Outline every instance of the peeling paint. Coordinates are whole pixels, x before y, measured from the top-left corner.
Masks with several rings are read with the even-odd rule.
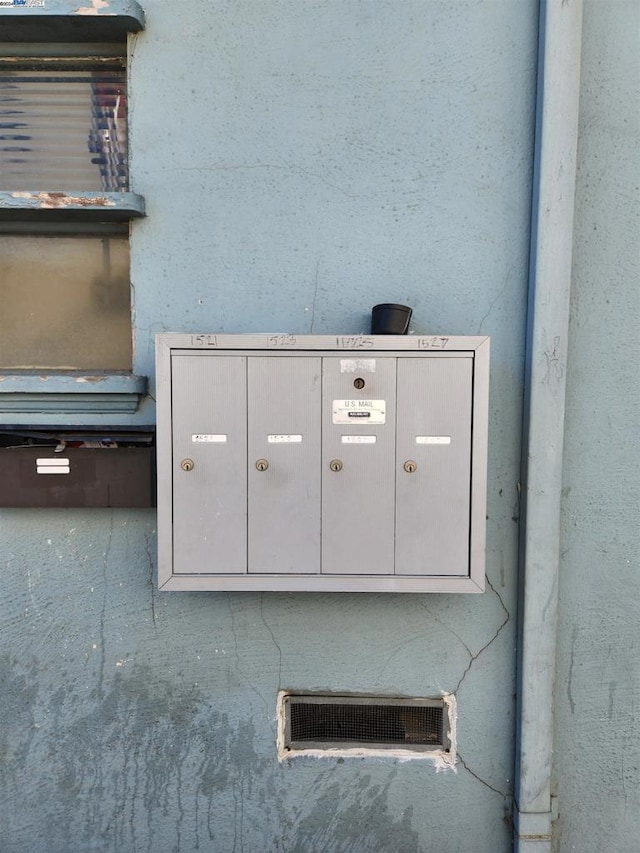
[[[29,200],[36,202],[38,207],[42,209],[61,208],[77,206],[84,207],[98,206],[107,207],[112,207],[116,206],[116,202],[112,199],[105,196],[75,196],[60,192],[42,192],[36,193],[23,191],[11,193],[12,198]]]
[[[113,12],[105,12],[99,10],[105,10],[109,8],[109,4],[108,0],[91,0],[91,6],[86,6],[77,8],[76,13],[79,15],[84,15],[95,16],[103,14],[116,14]]]

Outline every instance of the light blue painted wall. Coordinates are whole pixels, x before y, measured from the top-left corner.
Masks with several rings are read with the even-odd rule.
[[[555,782],[560,814],[557,830],[557,851],[636,853],[640,843],[640,649],[638,625],[640,620],[640,490],[638,344],[640,321],[640,186],[640,52],[640,5],[624,0],[606,4],[588,0],[585,7],[576,212],[565,447],[563,525],[556,702]]]
[[[367,331],[370,306],[387,299],[413,305],[416,333],[491,334],[492,356],[487,572],[489,583],[485,596],[430,595],[160,594],[154,590],[155,518],[153,511],[7,511],[1,514],[5,588],[0,611],[4,676],[1,703],[0,848],[7,853],[76,853],[85,850],[238,853],[338,851],[353,853],[501,853],[510,849],[509,809],[512,786],[518,473],[537,40],[537,3],[507,0],[248,2],[146,0],[147,30],[132,41],[130,102],[133,189],[146,197],[148,217],[133,226],[132,264],[136,325],[135,371],[153,376],[153,335],[160,331],[281,331],[322,333]],[[276,761],[274,714],[278,687],[428,695],[454,690],[458,699],[458,772],[438,773],[429,764],[374,760],[301,760],[284,767]],[[149,403],[138,418],[147,423],[153,413]]]

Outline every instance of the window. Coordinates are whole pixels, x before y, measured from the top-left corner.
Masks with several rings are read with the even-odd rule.
[[[85,61],[83,70],[79,70],[80,59],[39,58],[0,64],[0,173],[3,190],[15,191],[38,188],[59,191],[81,188],[86,191],[119,191],[128,189],[126,72],[123,57],[106,62],[102,60]]]
[[[48,47],[47,56],[0,59],[0,188],[18,200],[41,194],[62,199],[67,192],[81,200],[86,192],[109,193],[128,191],[126,61],[122,53],[125,47],[58,45]],[[56,235],[57,218],[53,216],[45,233],[34,233],[34,223],[23,223],[19,234],[0,234],[0,283],[3,311],[0,320],[0,367],[4,369],[105,370],[132,370],[128,248],[125,226],[114,224],[102,235],[91,234],[92,222],[76,222],[74,235]],[[102,56],[81,56],[101,52]]]
[[[131,322],[128,233],[131,219],[144,214],[142,198],[130,192],[128,166],[126,32],[142,29],[143,13],[136,2],[110,2],[109,15],[81,16],[76,4],[60,0],[52,14],[43,7],[0,8],[0,161],[0,297],[4,309],[0,315],[0,372],[15,374],[0,388],[0,410],[15,411],[17,391],[29,412],[28,393],[33,387],[33,371],[78,379],[79,372],[108,375],[132,372],[132,326]],[[132,383],[133,397],[133,412],[142,383]],[[58,383],[47,383],[49,390],[61,393],[66,389]],[[102,398],[109,383],[99,383]],[[118,385],[119,405],[122,397],[122,381]],[[90,382],[82,390],[91,396]],[[1,393],[10,388],[11,397]]]
[[[113,234],[98,236],[37,236],[24,235],[0,235],[0,284],[3,309],[0,313],[0,365],[5,369],[38,369],[108,371],[130,370],[132,365],[128,242],[126,237]]]

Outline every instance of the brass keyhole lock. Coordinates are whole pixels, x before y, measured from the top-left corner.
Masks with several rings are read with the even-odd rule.
[[[193,470],[194,466],[193,460],[189,458],[182,459],[181,466],[182,470],[186,472]]]
[[[334,472],[338,472],[342,470],[343,465],[342,461],[338,459],[333,459],[329,464],[330,469]]]
[[[268,469],[269,465],[268,461],[262,458],[257,460],[255,464],[258,471],[265,471]]]
[[[411,473],[415,472],[417,468],[417,464],[415,461],[411,460],[407,460],[404,464],[404,469],[407,473]]]

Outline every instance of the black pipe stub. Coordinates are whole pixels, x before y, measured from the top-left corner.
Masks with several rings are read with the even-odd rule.
[[[412,312],[412,308],[398,304],[386,303],[374,306],[372,310],[371,327],[371,334],[385,335],[383,334],[403,335],[407,335]]]

